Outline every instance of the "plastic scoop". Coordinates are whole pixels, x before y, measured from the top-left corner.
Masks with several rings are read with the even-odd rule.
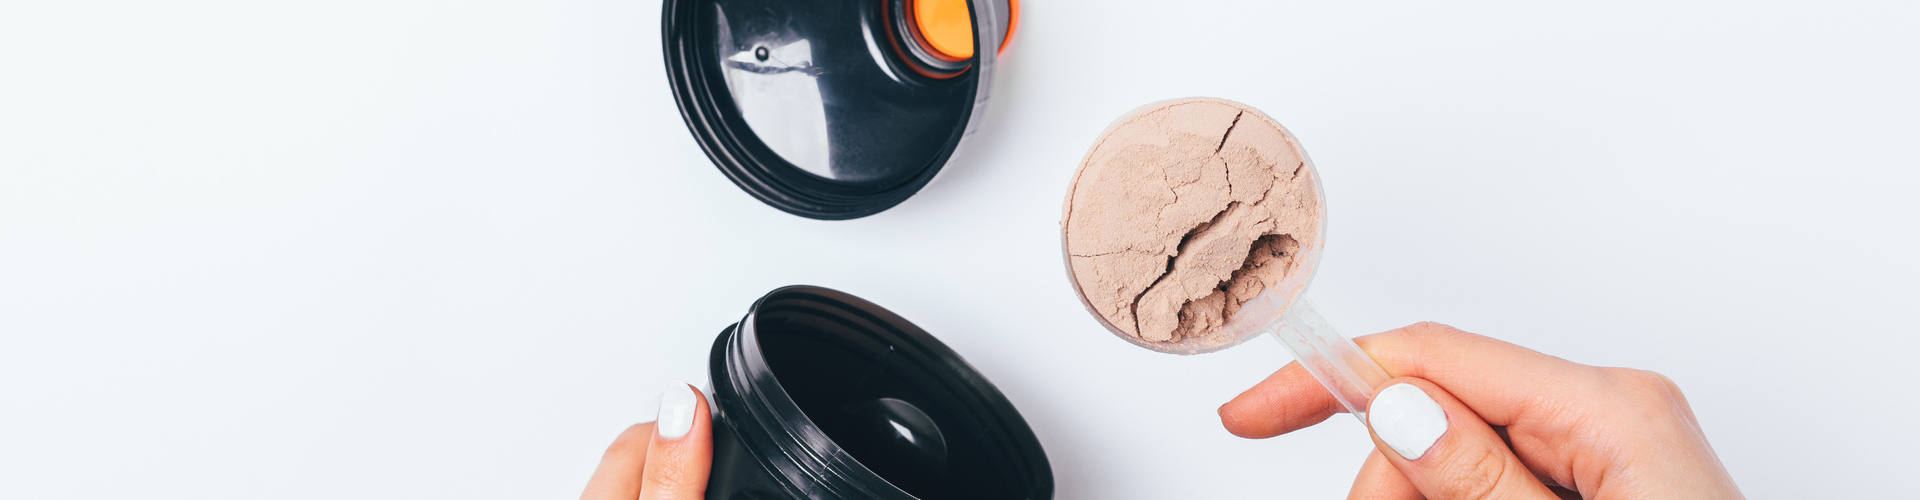
[[[1216,351],[1237,345],[1260,334],[1269,334],[1281,342],[1313,377],[1337,399],[1346,411],[1365,421],[1367,406],[1376,388],[1390,378],[1383,369],[1323,317],[1303,295],[1316,269],[1322,247],[1319,237],[1298,249],[1299,271],[1281,282],[1260,292],[1230,317],[1218,331],[1212,334],[1165,342],[1147,340],[1128,333],[1112,324],[1090,302],[1076,277],[1067,246],[1066,228],[1063,224],[1062,243],[1068,276],[1078,297],[1100,324],[1116,336],[1142,347],[1159,352],[1186,355]],[[1325,214],[1324,193],[1319,183],[1319,175],[1302,149],[1298,154],[1311,176],[1320,214]],[[1281,127],[1289,143],[1298,147],[1299,141]],[[1320,234],[1325,234],[1325,220],[1322,216]]]

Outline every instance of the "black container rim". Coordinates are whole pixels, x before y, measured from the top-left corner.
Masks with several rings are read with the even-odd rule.
[[[890,183],[846,183],[830,181],[807,173],[779,156],[754,134],[729,100],[723,99],[725,84],[717,65],[700,65],[697,61],[718,60],[713,44],[697,43],[694,0],[666,0],[663,4],[662,40],[669,81],[681,116],[705,154],[728,179],[755,198],[778,209],[799,216],[821,220],[848,220],[875,214],[902,203],[934,179],[968,135],[982,105],[982,85],[988,78],[993,53],[981,51],[982,37],[975,36],[976,61],[983,61],[959,75],[973,99],[966,100],[953,131],[929,162],[912,175]],[[976,32],[982,31],[977,9],[973,15]]]
[[[996,427],[1004,445],[1018,451],[1007,458],[1004,466],[1032,478],[1032,488],[1022,493],[1031,499],[1052,498],[1054,484],[1049,463],[1036,435],[1008,399],[955,352],[912,323],[882,307],[846,293],[818,286],[794,285],[773,290],[756,301],[745,318],[725,331],[710,353],[709,373],[718,414],[728,415],[726,419],[715,419],[746,442],[763,449],[775,448],[788,452],[763,458],[762,465],[775,475],[788,477],[791,482],[806,480],[829,488],[841,498],[916,499],[855,460],[806,415],[776,379],[761,354],[752,325],[763,306],[779,301],[805,301],[849,315],[839,319],[851,319],[868,325],[870,335],[894,337],[890,346],[936,359],[980,404],[970,406],[975,418]]]

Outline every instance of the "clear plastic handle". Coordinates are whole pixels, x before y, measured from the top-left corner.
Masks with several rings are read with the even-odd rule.
[[[1365,423],[1367,405],[1374,394],[1374,388],[1390,378],[1382,368],[1353,342],[1341,334],[1319,314],[1307,298],[1301,296],[1276,320],[1269,324],[1269,332],[1290,350],[1303,367],[1333,395],[1347,411]]]

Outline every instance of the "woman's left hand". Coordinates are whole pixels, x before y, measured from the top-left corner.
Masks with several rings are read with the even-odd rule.
[[[655,422],[636,424],[626,429],[608,448],[581,496],[583,500],[703,500],[710,470],[712,454],[711,419],[707,403],[697,390],[682,382],[674,382],[661,397],[660,410]]]

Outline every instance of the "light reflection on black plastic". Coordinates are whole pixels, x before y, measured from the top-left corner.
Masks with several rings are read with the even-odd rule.
[[[896,48],[868,45],[890,43],[878,2],[853,0],[714,0],[716,46],[732,103],[757,137],[790,164],[823,178],[850,183],[892,183],[914,175],[934,162],[962,129],[970,90],[965,80],[971,76],[940,80],[893,74],[877,56],[896,57]]]

